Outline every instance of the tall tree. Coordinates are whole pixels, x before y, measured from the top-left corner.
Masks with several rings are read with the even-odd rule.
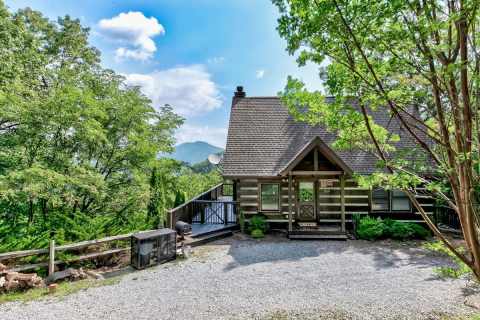
[[[80,239],[81,227],[90,228],[92,238],[98,233],[114,233],[126,226],[138,227],[136,218],[146,219],[147,205],[150,197],[149,176],[159,153],[171,151],[174,143],[173,132],[183,122],[169,106],[154,108],[149,100],[137,88],[127,87],[123,78],[112,71],[101,67],[99,51],[88,44],[88,29],[81,26],[80,22],[67,16],[52,22],[38,12],[26,9],[11,14],[0,0],[0,225],[8,227],[12,232],[0,232],[0,238],[9,235],[18,240],[40,238],[51,229],[61,229],[62,242]]]
[[[300,120],[312,123],[323,123],[340,134],[336,146],[340,148],[362,148],[375,154],[388,173],[378,172],[369,182],[405,190],[416,208],[433,231],[448,247],[451,251],[471,268],[476,277],[480,278],[479,199],[480,85],[480,43],[478,37],[480,29],[479,0],[273,0],[281,12],[278,29],[281,36],[287,40],[289,54],[298,53],[298,64],[303,65],[310,61],[320,65],[326,91],[309,92],[301,81],[290,78],[282,95],[293,114]],[[444,237],[414,197],[414,187],[423,184],[458,215],[468,251],[464,254]],[[417,147],[416,154],[421,153],[429,160],[423,162],[401,154],[395,147],[399,137],[390,135],[388,131],[374,123],[371,111],[382,110],[398,122]],[[324,94],[335,95],[335,103],[325,103]]]

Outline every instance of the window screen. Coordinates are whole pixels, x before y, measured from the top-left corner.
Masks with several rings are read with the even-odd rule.
[[[389,200],[388,191],[383,189],[377,189],[372,192],[372,210],[377,211],[388,211],[389,209]]]
[[[261,184],[261,210],[264,211],[278,211],[279,209],[279,184],[271,183],[265,183]]]
[[[393,190],[392,193],[392,211],[410,211],[411,209],[411,204],[409,199],[406,193],[402,191],[398,190]]]

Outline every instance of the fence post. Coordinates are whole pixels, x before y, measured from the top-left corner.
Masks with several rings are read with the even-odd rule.
[[[52,275],[55,271],[55,240],[51,239],[53,240],[50,240],[49,251],[49,256],[48,271],[48,275]]]
[[[228,204],[226,201],[224,204],[224,224],[227,225],[228,223],[228,216],[229,218],[228,209]]]
[[[205,212],[207,207],[208,206],[202,203],[199,204],[200,210],[200,219],[201,224],[205,224]]]

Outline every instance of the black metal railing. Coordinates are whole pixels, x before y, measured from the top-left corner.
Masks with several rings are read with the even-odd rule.
[[[459,218],[456,212],[447,206],[437,205],[434,210],[434,218],[435,222],[437,225],[441,224],[453,229],[460,230],[461,226]]]
[[[192,223],[209,224],[236,224],[236,202],[230,201],[216,201],[200,200],[196,200],[191,202],[192,208],[191,212],[192,216]]]
[[[172,229],[177,221],[183,221],[189,223],[212,224],[226,224],[237,223],[237,203],[233,199],[233,186],[226,184],[219,184],[185,203],[173,209],[169,210],[167,225]]]

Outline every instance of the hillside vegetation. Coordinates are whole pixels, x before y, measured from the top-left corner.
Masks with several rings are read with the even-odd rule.
[[[157,160],[157,154],[172,151],[174,143],[173,133],[184,121],[168,106],[156,108],[138,89],[125,86],[121,76],[101,66],[99,51],[88,43],[88,29],[81,26],[80,22],[67,16],[51,22],[39,12],[26,9],[11,14],[0,0],[0,103],[0,251],[45,247],[52,236],[60,243],[89,239],[153,227],[163,224],[166,210],[218,182],[220,178],[216,171],[206,175],[197,174],[173,160]]]
[[[195,142],[189,142],[180,144],[174,148],[174,152],[170,155],[168,157],[194,165],[201,162],[206,160],[210,154],[218,154],[224,151],[223,149],[202,141],[197,141]]]

